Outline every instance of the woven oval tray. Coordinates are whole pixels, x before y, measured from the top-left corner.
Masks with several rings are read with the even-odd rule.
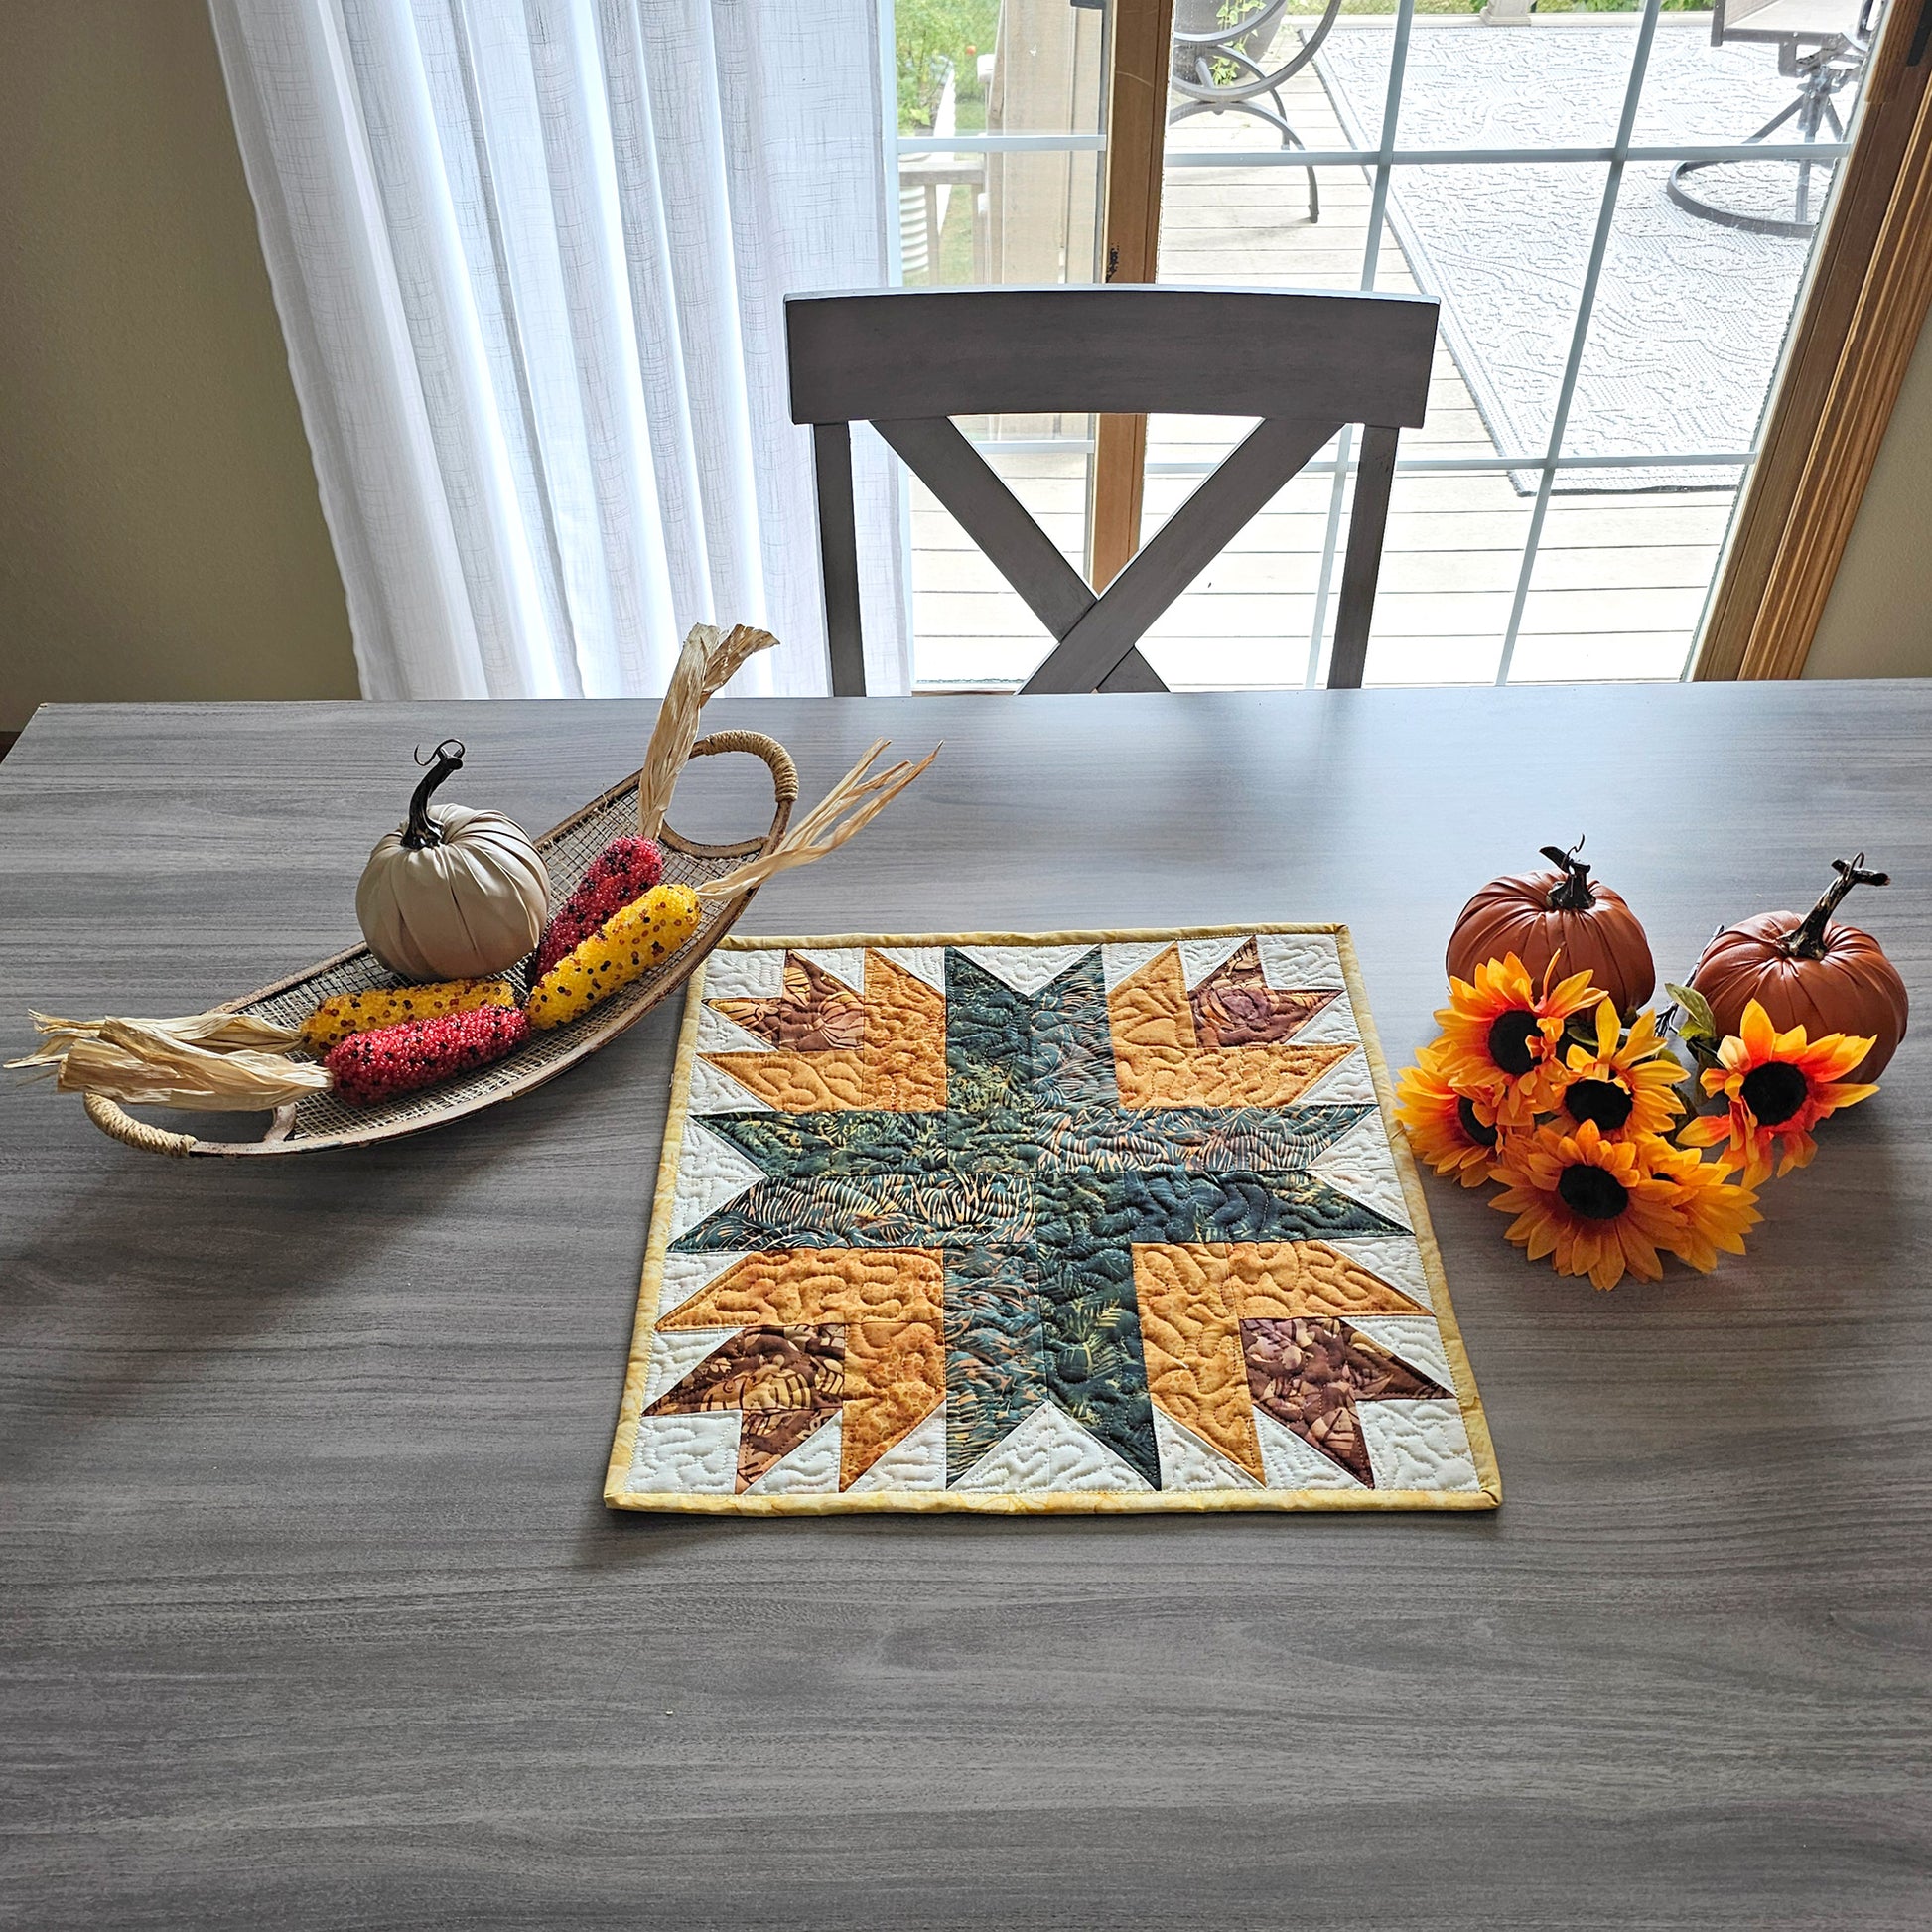
[[[698,931],[673,957],[576,1020],[536,1035],[510,1055],[465,1077],[369,1106],[350,1106],[324,1091],[276,1112],[264,1138],[250,1142],[207,1141],[139,1121],[113,1100],[89,1093],[84,1100],[86,1114],[102,1131],[136,1149],[176,1156],[259,1157],[362,1146],[438,1127],[530,1090],[609,1043],[684,981],[738,919],[754,896],[756,887],[726,901],[704,903]],[[727,846],[688,841],[667,826],[659,834],[666,881],[698,886],[775,848],[785,831],[799,790],[795,768],[783,747],[763,734],[743,730],[714,733],[692,745],[691,757],[741,752],[760,758],[771,771],[774,814],[763,836]],[[534,841],[544,858],[556,902],[568,897],[592,860],[619,834],[635,831],[640,773],[636,771]],[[324,1000],[338,993],[402,984],[361,945],[226,1004],[222,1011],[243,1012],[295,1027]]]

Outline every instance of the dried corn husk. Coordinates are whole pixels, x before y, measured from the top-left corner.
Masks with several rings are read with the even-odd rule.
[[[220,1054],[245,1049],[280,1049],[294,1046],[303,1038],[300,1029],[285,1027],[254,1016],[225,1011],[210,1011],[189,1016],[162,1019],[129,1017],[74,1021],[34,1012],[30,1016],[37,1031],[46,1037],[33,1055],[6,1064],[17,1067],[41,1065],[57,1058],[76,1041],[99,1038],[108,1027],[132,1028],[163,1034],[183,1043]]]
[[[700,898],[727,899],[753,889],[782,870],[811,863],[841,846],[927,769],[938,756],[939,746],[916,764],[906,759],[876,773],[869,772],[870,765],[888,748],[889,740],[876,740],[859,762],[805,818],[793,825],[775,849],[697,889]]]
[[[778,642],[770,632],[742,624],[722,633],[717,626],[699,623],[688,632],[664,696],[648,748],[638,785],[638,820],[640,836],[655,839],[661,830],[676,782],[696,739],[700,712],[704,706],[754,654]]]
[[[36,1023],[49,1037],[35,1054],[8,1064],[54,1075],[59,1090],[99,1096],[124,1104],[149,1104],[194,1111],[249,1111],[274,1109],[330,1087],[330,1076],[320,1064],[292,1059],[262,1045],[233,1045],[211,1050],[179,1032],[215,1017],[207,1014],[162,1023],[110,1018],[76,1027],[36,1015]]]

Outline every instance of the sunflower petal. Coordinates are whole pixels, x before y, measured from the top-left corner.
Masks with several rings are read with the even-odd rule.
[[[1614,1004],[1607,996],[1600,1001],[1595,1010],[1595,1023],[1597,1053],[1598,1060],[1607,1061],[1615,1055],[1621,1033],[1621,1024]]]
[[[1618,1227],[1618,1238],[1623,1258],[1631,1274],[1638,1280],[1655,1281],[1662,1279],[1662,1267],[1654,1243],[1632,1222],[1627,1220]]]
[[[1817,1151],[1815,1139],[1809,1134],[1800,1130],[1791,1132],[1779,1138],[1782,1156],[1778,1170],[1780,1178],[1797,1169],[1801,1169],[1810,1165]]]
[[[1876,1083],[1834,1082],[1816,1089],[1813,1098],[1824,1105],[1822,1115],[1852,1105],[1871,1096],[1879,1090]]]

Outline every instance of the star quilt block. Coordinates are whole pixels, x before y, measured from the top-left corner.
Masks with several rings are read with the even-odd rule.
[[[629,1368],[605,1493],[612,1506],[765,1514],[859,1509],[1036,1511],[1495,1507],[1501,1491],[1486,1428],[1344,927],[1263,926],[1154,933],[726,939],[690,982]]]

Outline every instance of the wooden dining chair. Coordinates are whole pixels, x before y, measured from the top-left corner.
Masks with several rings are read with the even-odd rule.
[[[849,424],[868,420],[958,521],[1058,641],[1024,686],[1025,693],[1166,689],[1136,646],[1149,627],[1286,483],[1346,424],[1364,426],[1328,684],[1355,688],[1362,678],[1400,429],[1424,422],[1439,304],[1424,297],[1099,285],[1029,290],[898,290],[786,298],[792,419],[813,429],[823,589],[834,695],[865,694]],[[1099,595],[1086,583],[950,419],[988,413],[1090,413],[1259,416],[1259,423]]]

